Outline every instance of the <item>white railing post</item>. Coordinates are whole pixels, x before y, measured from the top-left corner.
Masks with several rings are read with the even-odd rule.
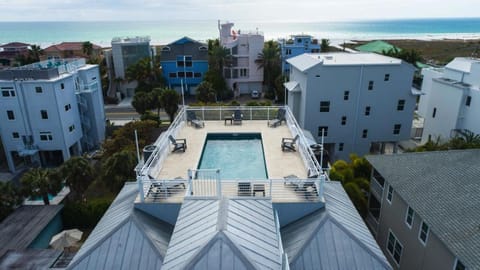
[[[143,176],[139,176],[138,178],[137,176],[137,180],[139,191],[140,201],[143,203],[145,201],[144,188],[143,183],[143,179],[142,181]]]
[[[217,196],[220,200],[221,196],[222,198],[221,187],[220,170],[221,169],[217,169],[216,172],[216,176],[217,192]]]

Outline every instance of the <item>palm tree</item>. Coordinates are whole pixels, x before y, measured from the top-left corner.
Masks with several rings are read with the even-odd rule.
[[[140,115],[144,115],[148,110],[152,109],[153,102],[153,96],[149,93],[141,91],[139,91],[135,93],[135,94],[132,101],[132,105],[135,109]]]
[[[12,212],[15,207],[21,204],[23,198],[20,193],[11,183],[12,182],[3,183],[5,182],[0,182],[0,221],[4,219],[6,217]]]
[[[160,103],[161,105],[165,110],[170,119],[170,123],[172,123],[174,119],[175,113],[176,113],[178,109],[178,105],[180,98],[180,96],[175,90],[167,88],[162,90],[160,97]]]
[[[36,168],[32,168],[26,173],[22,176],[20,181],[22,185],[24,191],[26,195],[34,197],[42,197],[45,205],[49,205],[49,199],[48,194],[56,194],[60,190],[61,186],[61,182],[60,178],[53,170],[49,169]]]
[[[44,53],[40,46],[36,45],[31,45],[30,49],[29,50],[29,56],[31,63],[37,62],[40,61],[40,55],[43,55]]]
[[[273,89],[275,84],[275,79],[280,75],[281,71],[280,48],[277,42],[270,40],[265,43],[262,52],[258,54],[258,58],[255,61],[259,70],[263,68],[264,72],[264,83],[267,87],[268,93],[272,96]],[[275,94],[273,92],[273,97]]]
[[[90,58],[91,58],[93,51],[93,44],[91,42],[87,41],[85,42],[83,42],[82,47],[83,53]]]
[[[120,190],[124,183],[128,180],[135,178],[134,169],[137,163],[135,152],[132,150],[121,150],[123,151],[117,152],[105,160],[103,167],[103,179],[111,191],[116,191]]]
[[[66,161],[60,168],[60,172],[62,176],[65,180],[67,186],[69,186],[75,198],[79,198],[86,190],[90,184],[93,180],[95,175],[92,167],[87,159],[83,157],[77,156],[78,157],[73,157]]]
[[[216,102],[215,98],[216,94],[215,90],[210,82],[206,81],[203,81],[203,82],[199,84],[196,90],[196,99],[199,101],[207,103],[210,102]]]
[[[149,57],[147,57],[140,60],[136,63],[128,67],[125,74],[126,78],[129,82],[133,81],[137,81],[140,84],[148,83],[149,79],[151,79],[153,75],[152,70],[151,62]]]
[[[321,52],[326,52],[330,51],[330,43],[329,39],[321,39]]]

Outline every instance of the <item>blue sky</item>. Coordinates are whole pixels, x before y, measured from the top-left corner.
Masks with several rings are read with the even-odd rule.
[[[297,1],[287,0],[174,0],[167,1],[163,0],[48,0],[41,1],[35,0],[0,0],[0,9],[2,13],[0,21],[77,21],[88,20],[92,21],[105,20],[155,20],[206,19],[272,21],[326,21],[364,19],[406,18],[468,17],[479,17],[480,0],[458,0],[451,2],[435,0],[304,0]]]

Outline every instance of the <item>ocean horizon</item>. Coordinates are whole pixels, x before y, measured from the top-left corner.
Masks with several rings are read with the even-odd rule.
[[[109,47],[113,37],[138,36],[150,36],[152,44],[167,44],[185,36],[202,41],[218,38],[218,20],[161,20],[156,21],[75,21],[53,22],[0,22],[0,44],[11,42],[22,42],[39,45],[44,48],[51,45],[65,41],[89,41],[103,47]],[[327,38],[334,44],[352,40],[391,39],[420,39],[424,40],[439,39],[475,39],[480,38],[480,18],[443,18],[441,19],[403,19],[381,20],[341,21],[329,22],[325,21],[313,22],[246,21],[233,21],[235,30],[262,32],[265,36],[265,40],[287,38],[293,34],[309,34],[318,39]]]

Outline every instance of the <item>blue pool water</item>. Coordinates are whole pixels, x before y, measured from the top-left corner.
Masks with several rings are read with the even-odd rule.
[[[204,146],[198,169],[215,169],[220,168],[221,179],[269,179],[266,168],[262,142],[260,133],[241,133],[223,134],[208,134]]]

